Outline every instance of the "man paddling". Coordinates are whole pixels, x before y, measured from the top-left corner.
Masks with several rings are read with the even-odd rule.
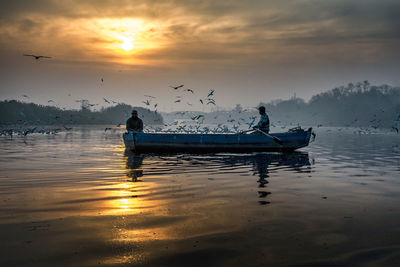
[[[263,106],[258,107],[259,113],[261,115],[260,120],[257,125],[252,128],[254,129],[258,129],[266,133],[269,133],[270,127],[270,123],[268,115],[266,114],[265,107]]]
[[[136,110],[132,110],[132,114],[131,118],[128,119],[126,123],[126,128],[128,132],[133,132],[135,133],[144,131],[143,130],[143,121],[138,117],[138,113]]]

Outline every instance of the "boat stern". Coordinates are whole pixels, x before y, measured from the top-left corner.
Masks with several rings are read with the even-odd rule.
[[[133,150],[135,150],[135,135],[132,133],[124,133],[123,136],[123,138],[126,149]]]

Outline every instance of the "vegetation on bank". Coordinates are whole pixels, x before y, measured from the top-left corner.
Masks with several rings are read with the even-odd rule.
[[[97,111],[92,111],[87,108],[83,108],[80,110],[64,110],[54,106],[45,106],[32,103],[26,103],[14,100],[8,101],[0,101],[0,124],[18,124],[41,125],[61,125],[84,124],[125,124],[126,121],[130,116],[132,109],[136,109],[146,125],[154,124],[155,125],[164,123],[161,115],[153,111],[140,107],[135,107],[125,104],[120,104]]]
[[[311,125],[338,126],[360,126],[383,127],[391,127],[400,120],[400,87],[394,87],[387,85],[373,86],[367,81],[354,84],[352,82],[345,86],[338,87],[314,96],[307,102],[300,98],[294,98],[287,100],[279,100],[268,103],[260,103],[260,105],[264,105],[269,112],[273,121],[281,121]]]
[[[394,87],[387,85],[372,85],[367,81],[365,81],[335,88],[313,96],[309,101],[294,97],[287,100],[279,100],[258,104],[266,106],[272,125],[283,126],[281,125],[334,126],[369,127],[376,128],[380,127],[389,128],[397,126],[400,121],[400,87]],[[244,127],[256,123],[258,115],[256,109],[243,109],[239,103],[233,110],[215,111],[210,113],[198,112],[183,112],[163,113],[164,119],[159,113],[140,107],[135,107],[125,104],[120,104],[97,111],[91,111],[88,106],[82,105],[82,110],[65,110],[52,106],[44,106],[32,103],[25,103],[12,100],[0,102],[0,124],[58,125],[85,124],[124,124],[132,109],[137,109],[145,125],[161,125],[165,123],[176,125],[175,120],[180,119],[193,120],[201,124],[220,124],[229,127]]]

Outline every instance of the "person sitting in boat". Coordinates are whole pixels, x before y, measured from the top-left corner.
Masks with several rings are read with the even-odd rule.
[[[261,114],[260,120],[257,125],[252,128],[254,129],[258,129],[266,133],[269,133],[270,127],[270,123],[269,118],[267,114],[264,106],[261,106],[258,108],[259,112],[260,116]]]
[[[136,110],[132,110],[132,114],[131,118],[128,119],[126,123],[126,128],[128,132],[134,132],[132,133],[142,132],[143,130],[143,121],[138,117],[138,113]]]

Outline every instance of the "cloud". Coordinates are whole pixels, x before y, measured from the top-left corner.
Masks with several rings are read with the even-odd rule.
[[[4,48],[15,49],[47,50],[65,61],[109,61],[114,63],[121,57],[127,57],[115,49],[113,42],[118,46],[118,40],[107,35],[113,28],[104,30],[107,26],[97,23],[101,20],[122,21],[129,19],[141,20],[147,26],[138,38],[144,48],[129,56],[130,60],[125,60],[123,64],[150,64],[154,63],[167,65],[171,63],[181,62],[186,64],[212,61],[231,64],[235,60],[249,63],[267,58],[276,63],[283,61],[305,59],[310,55],[309,50],[318,53],[319,60],[335,60],[332,56],[359,59],[365,55],[360,49],[369,51],[369,57],[379,61],[381,57],[388,57],[393,51],[393,44],[400,41],[400,2],[391,0],[376,1],[368,0],[336,0],[318,1],[312,0],[290,1],[265,1],[259,0],[247,1],[235,0],[229,1],[153,0],[149,1],[109,0],[72,0],[66,1],[44,0],[26,1],[17,0],[13,1],[0,1],[0,43]]]

